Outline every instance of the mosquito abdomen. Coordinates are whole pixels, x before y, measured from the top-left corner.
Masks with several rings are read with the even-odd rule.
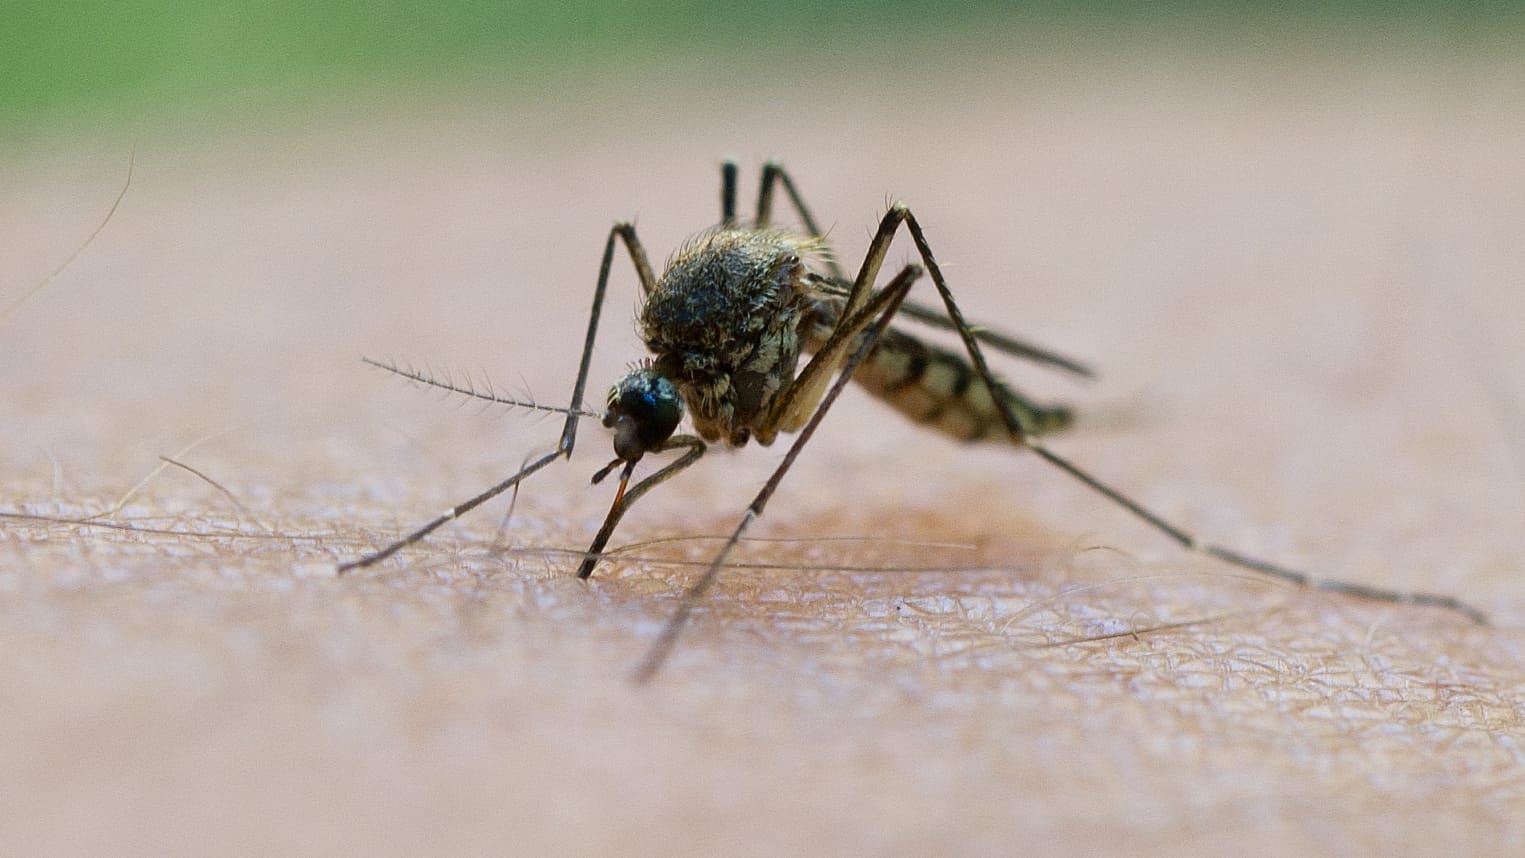
[[[971,441],[1004,439],[1009,436],[989,388],[965,357],[894,329],[887,329],[852,379],[870,392],[914,421],[961,440]],[[1025,434],[1034,436],[1062,429],[1070,424],[1071,414],[1068,408],[1036,406],[998,382],[996,393],[1006,402]]]

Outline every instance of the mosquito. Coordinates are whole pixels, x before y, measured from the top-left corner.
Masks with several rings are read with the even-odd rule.
[[[897,201],[881,219],[856,277],[849,279],[830,253],[822,232],[788,172],[775,162],[763,165],[755,218],[749,225],[737,222],[737,166],[722,164],[721,222],[686,240],[657,277],[632,224],[618,221],[607,234],[570,407],[552,407],[477,390],[391,363],[365,360],[413,381],[494,402],[565,414],[564,428],[555,450],[525,464],[518,472],[374,553],[340,564],[340,573],[380,562],[572,452],[581,419],[594,416],[613,432],[614,459],[592,475],[595,485],[619,470],[615,497],[576,574],[584,580],[594,572],[615,529],[637,499],[695,463],[713,443],[770,445],[784,432],[797,437],[704,572],[683,593],[673,613],[635,671],[634,680],[644,683],[657,672],[744,533],[758,517],[841,392],[851,380],[914,421],[963,441],[994,441],[1024,448],[1115,503],[1186,550],[1297,585],[1378,601],[1445,608],[1483,625],[1484,614],[1452,596],[1394,590],[1318,577],[1201,540],[1041,444],[1039,437],[1069,426],[1072,411],[1061,405],[1039,404],[991,372],[984,348],[1088,378],[1093,372],[1077,360],[965,321],[914,213]],[[622,243],[642,285],[637,327],[651,354],[612,386],[602,414],[581,408],[612,262]],[[907,264],[881,288],[875,288],[890,244],[902,229],[910,234],[921,264]],[[957,333],[962,349],[946,350],[891,325],[900,316]],[[773,226],[774,195],[781,186],[803,227],[803,233]],[[926,274],[937,293],[941,306],[909,302],[906,295]],[[675,454],[675,458],[632,484],[637,466],[649,454]],[[675,434],[686,414],[695,434]]]

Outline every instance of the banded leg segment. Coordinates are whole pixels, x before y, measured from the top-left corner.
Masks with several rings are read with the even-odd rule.
[[[574,447],[578,422],[583,415],[579,408],[585,394],[592,355],[617,242],[623,242],[641,283],[643,293],[649,293],[656,281],[646,254],[631,223],[619,222],[612,227],[606,240],[590,312],[583,350],[562,433],[555,450],[536,459],[508,478],[449,510],[398,540],[373,553],[339,564],[336,570],[339,574],[378,563],[408,546],[421,540],[434,530],[518,485],[526,478],[560,457],[570,457]]]

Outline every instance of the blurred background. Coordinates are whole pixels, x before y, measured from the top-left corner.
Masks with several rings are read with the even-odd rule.
[[[747,88],[782,78],[810,83],[822,99],[871,80],[892,91],[928,74],[955,76],[1056,61],[1052,55],[1132,53],[1140,59],[1176,52],[1249,61],[1301,54],[1313,59],[1373,55],[1390,64],[1462,62],[1491,55],[1505,60],[1520,40],[1522,12],[1512,3],[1347,2],[1278,4],[1275,11],[1214,2],[1113,3],[903,2],[821,4],[767,0],[724,9],[703,2],[583,3],[523,2],[361,3],[234,2],[54,3],[15,0],[7,4],[0,69],[0,120],[10,141],[44,129],[87,123],[128,123],[180,113],[234,118],[252,111],[331,108],[357,98],[391,102],[468,89],[478,98],[538,100],[559,86],[598,88],[632,80],[663,81],[682,74],[701,75],[712,85],[713,105],[743,106]]]

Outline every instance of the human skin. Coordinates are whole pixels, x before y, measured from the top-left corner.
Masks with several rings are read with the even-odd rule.
[[[1525,504],[1515,415],[1525,379],[1517,347],[1525,176],[1518,90],[1466,77],[1461,106],[1390,70],[1326,92],[1293,75],[1246,108],[1234,79],[1201,71],[1178,91],[1126,77],[1086,85],[1055,78],[922,84],[893,112],[831,101],[776,138],[786,116],[770,99],[722,130],[691,116],[653,130],[607,112],[641,93],[555,109],[449,104],[419,116],[302,118],[272,133],[194,138],[173,127],[141,140],[124,204],[90,249],[0,329],[7,436],[0,637],[0,822],[18,851],[467,851],[833,853],[1352,851],[1498,851],[1521,841],[1522,648],[1518,569]],[[560,421],[443,402],[360,364],[362,353],[477,374],[559,405],[569,392],[602,241],[614,219],[633,218],[655,262],[717,216],[717,161],[737,154],[782,157],[850,268],[890,197],[913,206],[970,317],[1095,363],[1102,379],[1081,386],[1007,360],[999,368],[1017,384],[1080,408],[1079,425],[1051,445],[1173,520],[1218,542],[1326,576],[1460,595],[1491,614],[1487,628],[1441,612],[1287,588],[1185,553],[1033,457],[996,445],[964,446],[921,430],[849,389],[753,532],[696,614],[663,672],[640,688],[628,676],[720,534],[730,530],[785,448],[715,452],[635,507],[612,544],[687,538],[626,553],[583,584],[570,575],[612,495],[586,480],[611,456],[607,434],[587,421],[574,458],[533,477],[515,499],[487,506],[377,567],[338,579],[332,569],[480,490],[555,442]],[[7,296],[46,275],[90,228],[120,183],[128,146],[12,153],[0,179]],[[641,353],[630,331],[634,276],[617,266],[588,399]],[[550,143],[521,129],[558,128]]]

